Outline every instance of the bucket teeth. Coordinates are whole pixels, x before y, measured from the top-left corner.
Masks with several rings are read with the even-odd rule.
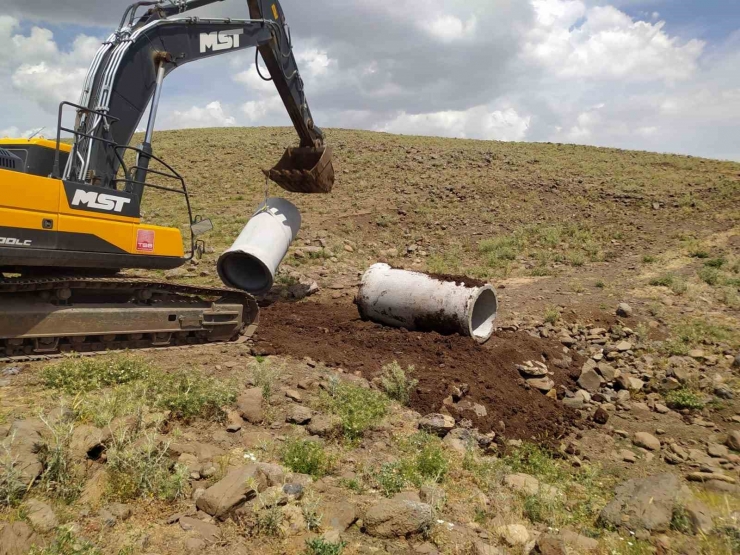
[[[329,146],[325,148],[299,148],[287,149],[281,159],[272,169],[263,171],[267,176],[285,190],[292,192],[307,193],[326,193],[331,192],[334,181],[334,172],[332,160],[332,150]]]

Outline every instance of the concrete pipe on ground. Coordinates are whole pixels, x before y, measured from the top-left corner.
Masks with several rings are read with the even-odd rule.
[[[361,317],[395,327],[401,327],[411,330],[434,331],[444,334],[456,333],[472,337],[479,343],[487,341],[492,334],[498,305],[496,294],[492,286],[469,287],[461,283],[440,280],[422,273],[391,268],[388,264],[377,263],[370,267],[363,276],[356,301]]]
[[[217,267],[220,278],[227,286],[243,290],[256,295],[267,293],[272,287],[277,269],[285,256],[291,243],[300,229],[301,217],[297,208],[290,201],[280,198],[269,198],[259,206],[258,210],[249,221],[231,247],[219,257]]]

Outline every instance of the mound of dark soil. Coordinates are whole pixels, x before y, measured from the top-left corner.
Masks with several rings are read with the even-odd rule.
[[[381,371],[382,366],[395,360],[404,367],[414,365],[414,377],[420,381],[411,399],[412,408],[423,414],[439,411],[453,384],[466,383],[471,387],[467,399],[485,405],[488,415],[482,418],[470,418],[481,431],[498,430],[499,421],[505,422],[505,437],[520,439],[552,439],[562,436],[576,417],[574,412],[537,391],[524,388],[515,364],[530,360],[551,361],[562,356],[562,346],[558,343],[535,338],[523,332],[495,334],[485,345],[479,345],[469,338],[407,331],[360,320],[355,306],[348,304],[334,305],[304,302],[292,304],[277,303],[261,311],[260,326],[255,338],[257,351],[301,358],[306,357],[353,372],[360,371],[369,380]],[[571,387],[581,365],[582,360],[574,360],[571,368],[562,370],[549,363],[556,384]]]

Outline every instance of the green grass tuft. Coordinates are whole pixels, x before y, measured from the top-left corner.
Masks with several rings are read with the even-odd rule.
[[[379,424],[388,412],[388,398],[379,392],[357,386],[344,383],[338,383],[329,394],[324,397],[324,403],[329,411],[338,417],[341,423],[344,437],[351,441],[359,440],[367,430]]]
[[[303,555],[340,555],[343,551],[346,545],[346,542],[335,543],[331,543],[320,537],[306,540],[306,548],[303,553]]]
[[[665,397],[668,406],[675,409],[686,409],[699,410],[703,408],[704,404],[698,395],[694,392],[688,389],[683,388],[683,389],[674,390],[667,393]]]
[[[294,472],[311,475],[315,478],[321,478],[329,471],[330,465],[330,460],[322,445],[318,442],[310,440],[300,439],[290,439],[285,442],[282,450],[281,457],[283,464]]]
[[[383,372],[380,376],[380,384],[387,396],[403,405],[408,405],[410,401],[410,392],[418,385],[418,380],[407,377],[407,371],[410,375],[414,370],[414,366],[409,366],[406,372],[399,364],[395,361],[382,367]]]
[[[61,362],[44,368],[42,372],[42,378],[46,387],[59,389],[71,395],[88,392],[110,386],[123,384],[147,378],[152,370],[151,366],[140,357],[129,355],[125,353],[95,357],[72,357]]]

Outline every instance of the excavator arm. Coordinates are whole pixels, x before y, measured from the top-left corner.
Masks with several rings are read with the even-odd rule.
[[[248,0],[251,19],[210,19],[185,16],[186,12],[221,0],[165,0],[157,2],[138,2],[128,8],[117,31],[101,46],[88,72],[79,104],[88,110],[79,110],[75,125],[78,135],[64,173],[65,178],[113,188],[120,165],[120,154],[110,145],[128,145],[147,107],[151,106],[145,141],[141,144],[136,174],[129,186],[129,191],[141,198],[151,150],[151,138],[164,78],[177,68],[187,63],[253,47],[259,52],[287,110],[300,139],[300,147],[288,150],[276,166],[264,172],[286,190],[301,192],[330,192],[334,178],[330,148],[324,147],[324,134],[315,125],[305,97],[304,86],[293,54],[289,31],[278,0]],[[149,8],[141,17],[136,15],[140,7]]]

